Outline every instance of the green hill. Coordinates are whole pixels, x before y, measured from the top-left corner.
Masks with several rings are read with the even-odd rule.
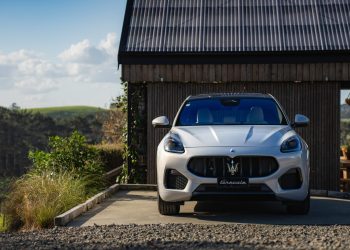
[[[38,108],[28,109],[28,111],[31,111],[35,113],[37,112],[50,117],[54,119],[61,118],[69,118],[80,117],[89,115],[93,115],[98,113],[107,111],[108,110],[102,108],[89,106],[64,106],[60,107],[54,107]]]

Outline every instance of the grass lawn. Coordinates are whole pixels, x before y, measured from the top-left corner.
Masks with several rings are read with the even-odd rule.
[[[60,107],[56,107],[38,108],[28,109],[29,111],[42,113],[41,114],[49,116],[53,118],[60,117],[69,117],[84,116],[101,112],[102,112],[107,110],[102,108],[97,107],[85,106],[64,106]]]

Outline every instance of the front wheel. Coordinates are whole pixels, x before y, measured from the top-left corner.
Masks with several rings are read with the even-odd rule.
[[[290,214],[304,215],[308,214],[310,207],[310,195],[309,193],[307,197],[305,200],[298,202],[294,202],[287,204],[287,212]]]
[[[180,205],[177,203],[171,202],[167,202],[162,200],[159,194],[158,195],[158,209],[160,214],[165,215],[178,215],[180,210]]]

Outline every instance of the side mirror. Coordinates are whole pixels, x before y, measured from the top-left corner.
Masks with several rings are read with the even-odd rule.
[[[158,128],[170,128],[170,124],[168,118],[165,116],[161,116],[156,118],[152,121],[152,123],[153,127]]]
[[[308,117],[305,116],[300,114],[296,114],[295,117],[294,121],[292,125],[294,126],[292,127],[304,127],[308,126],[310,121]]]

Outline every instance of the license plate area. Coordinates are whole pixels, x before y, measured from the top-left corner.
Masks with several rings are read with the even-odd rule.
[[[241,188],[248,187],[249,183],[249,179],[248,178],[240,177],[220,177],[217,179],[217,183],[220,189],[221,188],[230,188],[228,189]]]

